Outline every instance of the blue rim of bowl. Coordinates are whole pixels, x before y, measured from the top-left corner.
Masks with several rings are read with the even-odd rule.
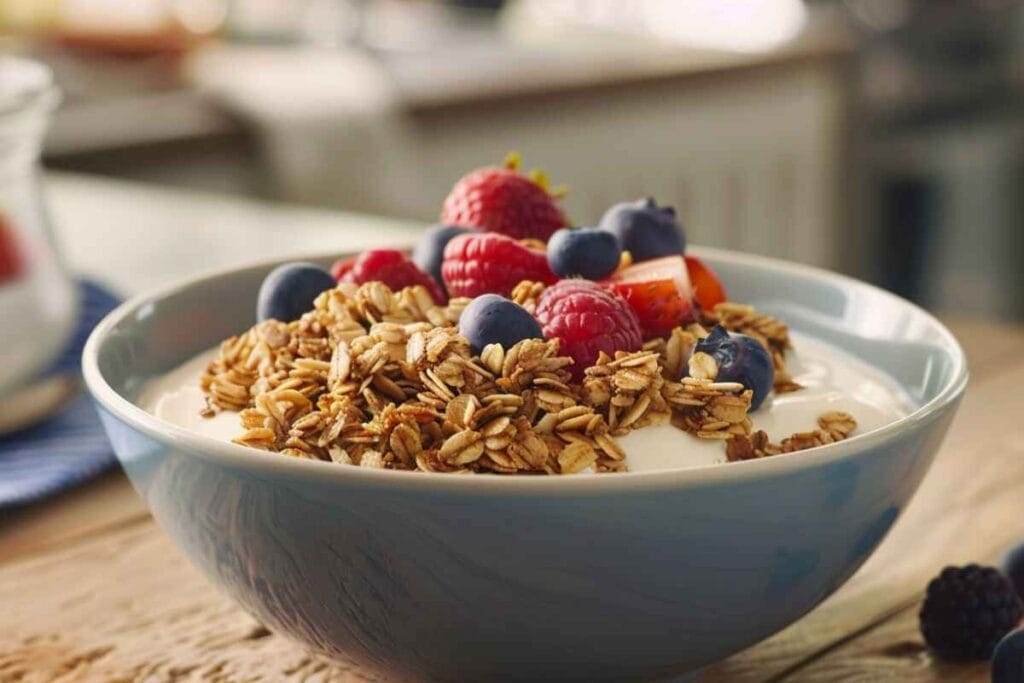
[[[921,307],[873,285],[819,268],[746,253],[696,247],[688,251],[720,261],[792,272],[872,293],[916,312],[936,326],[940,333],[939,346],[949,352],[955,363],[951,378],[935,397],[900,419],[879,428],[834,444],[753,460],[713,464],[672,470],[557,476],[531,475],[467,475],[363,468],[264,453],[251,448],[197,434],[156,417],[117,392],[107,382],[98,368],[98,351],[106,336],[116,325],[150,301],[161,299],[200,283],[241,270],[272,266],[282,259],[263,260],[210,271],[134,296],[106,316],[90,335],[83,350],[82,362],[85,384],[96,402],[119,420],[155,440],[195,456],[267,474],[323,480],[336,479],[360,485],[409,490],[457,492],[461,494],[549,495],[553,493],[589,494],[624,493],[634,488],[650,491],[778,476],[851,458],[858,453],[885,444],[910,427],[929,419],[937,412],[959,399],[967,386],[969,376],[964,351],[947,327]],[[323,260],[333,255],[320,253],[293,257],[286,260]]]

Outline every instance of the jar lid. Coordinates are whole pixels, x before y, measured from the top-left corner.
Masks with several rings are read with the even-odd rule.
[[[35,104],[51,106],[56,103],[57,93],[52,70],[45,64],[28,59],[13,57],[0,57],[0,116],[25,110]]]

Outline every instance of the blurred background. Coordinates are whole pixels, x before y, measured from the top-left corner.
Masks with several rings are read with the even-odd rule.
[[[1024,3],[1010,0],[131,0],[0,0],[0,44],[5,52],[41,59],[52,67],[65,96],[44,145],[45,168],[432,222],[454,180],[472,168],[498,162],[512,149],[571,189],[563,205],[576,224],[593,224],[611,203],[649,194],[677,208],[691,242],[768,254],[840,270],[880,284],[935,310],[1024,319],[1024,118]]]

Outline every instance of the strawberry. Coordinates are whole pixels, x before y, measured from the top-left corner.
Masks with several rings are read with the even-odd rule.
[[[697,257],[686,255],[685,258],[689,279],[692,285],[693,293],[693,299],[703,311],[712,311],[716,305],[727,300],[726,290],[716,273],[707,265]]]
[[[15,241],[13,231],[4,217],[0,215],[0,283],[16,280],[22,275],[24,268],[24,263]]]
[[[674,327],[694,321],[696,312],[692,300],[692,290],[683,256],[668,256],[643,262],[621,269],[602,283],[622,296],[637,315],[646,338],[666,336]]]
[[[430,276],[420,270],[403,252],[393,249],[379,249],[363,252],[350,265],[344,261],[336,262],[332,268],[332,274],[341,273],[340,282],[349,282],[360,284],[372,281],[381,281],[394,291],[416,285],[422,285],[427,289],[438,304],[446,304],[447,298],[438,283]]]
[[[573,358],[574,363],[571,369],[576,380],[582,379],[585,370],[593,365],[602,351],[611,356],[617,351],[636,352],[642,345],[642,334],[637,316],[623,298],[598,284],[587,280],[570,279],[563,280],[544,290],[538,302],[535,316],[541,325],[545,338],[560,340],[560,354]]]
[[[549,285],[559,279],[550,269],[545,253],[525,245],[507,236],[495,233],[471,233],[453,238],[445,248],[441,269],[444,282],[451,296],[474,297],[481,294],[490,293],[508,296],[516,285],[525,280],[539,281]]]
[[[518,172],[519,158],[511,154],[504,167],[487,167],[471,172],[458,181],[444,202],[441,214],[441,222],[446,225],[458,226],[499,233],[518,239],[535,238],[546,242],[552,233],[568,223],[546,187],[546,180],[542,174],[537,173],[529,177]]]

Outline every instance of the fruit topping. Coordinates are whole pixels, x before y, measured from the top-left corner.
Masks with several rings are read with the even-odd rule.
[[[441,286],[429,275],[422,271],[400,251],[395,249],[378,249],[368,251],[358,256],[347,273],[343,274],[341,281],[362,284],[372,281],[381,281],[394,291],[416,285],[422,285],[430,292],[436,303],[443,304],[447,302],[447,298]]]
[[[602,351],[612,356],[616,351],[632,352],[642,348],[642,337],[639,322],[635,314],[623,298],[595,283],[585,280],[564,280],[544,290],[540,297],[535,314],[547,339],[559,339],[560,353],[573,359],[572,373],[578,381],[587,368],[593,365]]]
[[[632,202],[626,202],[617,204],[608,209],[600,220],[599,227],[615,234],[619,241],[622,249],[631,253],[634,261],[639,262],[671,255],[681,255],[685,249],[685,239],[683,231],[676,218],[674,209],[670,207],[659,207],[652,197]]]
[[[484,294],[473,299],[462,312],[459,322],[459,333],[469,341],[473,352],[478,354],[489,344],[499,344],[505,349],[510,349],[517,343],[525,339],[544,339],[540,325],[535,318],[519,305],[501,296],[493,294]]]
[[[721,325],[714,327],[708,336],[698,341],[689,362],[690,375],[697,378],[711,379],[717,382],[737,382],[753,392],[750,411],[757,410],[771,390],[774,382],[774,367],[770,354],[761,344],[751,337],[739,334],[731,334]]]
[[[692,291],[683,256],[672,256],[638,263],[618,271],[604,283],[624,298],[636,313],[646,338],[668,335],[676,327],[694,321],[696,314],[691,298]]]
[[[421,237],[413,250],[412,259],[418,268],[432,277],[443,286],[443,281],[441,270],[445,247],[453,237],[472,231],[468,228],[439,224],[427,229]]]
[[[621,261],[622,253],[615,236],[610,232],[596,228],[583,227],[574,229],[564,228],[555,232],[548,243],[547,252],[548,262],[553,272],[562,277],[581,277],[593,280],[598,280],[609,276],[617,269]]]
[[[488,292],[508,297],[514,287],[522,281],[527,280],[550,284],[557,281],[557,276],[551,272],[544,252],[528,247],[513,239],[497,233],[473,233],[455,237],[446,246],[442,268],[443,279],[451,296],[475,297]]]
[[[325,270],[313,264],[307,263],[291,263],[279,266],[268,274],[261,285],[257,301],[257,320],[261,322],[272,319],[284,322],[290,322],[299,318],[307,311],[313,308],[313,303],[319,294],[335,287],[335,279]]]
[[[567,224],[565,217],[555,202],[555,197],[547,191],[545,178],[539,173],[531,177],[518,172],[519,158],[511,154],[503,167],[481,168],[466,175],[458,181],[444,202],[440,218],[442,223],[504,234],[517,239],[536,238],[546,242],[553,232]]]
[[[1022,615],[1021,603],[1008,579],[996,569],[972,564],[962,567],[947,567],[929,583],[924,603],[919,614],[920,630],[927,644],[934,652],[943,657],[956,660],[985,660],[992,656],[996,644],[1019,623]]]
[[[716,305],[727,301],[727,295],[723,285],[715,272],[701,260],[691,255],[685,255],[685,260],[689,278],[693,292],[693,298],[702,311],[712,311]]]

